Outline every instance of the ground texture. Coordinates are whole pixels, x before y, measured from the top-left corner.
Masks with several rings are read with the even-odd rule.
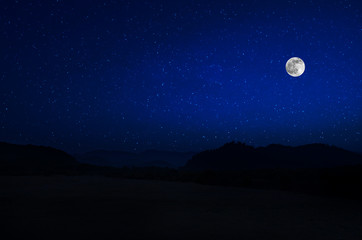
[[[152,239],[253,239],[257,240],[268,239],[304,239],[329,239],[362,239],[362,203],[358,201],[328,198],[268,190],[256,190],[226,187],[209,186],[187,183],[117,179],[102,177],[76,177],[52,176],[50,177],[0,177],[0,217],[2,222],[1,239]]]

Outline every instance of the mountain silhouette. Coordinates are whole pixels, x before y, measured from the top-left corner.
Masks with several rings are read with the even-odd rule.
[[[50,147],[39,146],[29,145],[20,145],[0,142],[0,173],[5,174],[9,174],[13,173],[20,174],[44,174],[51,173],[62,172],[66,169],[70,169],[78,164],[75,159],[75,158],[63,151]]]
[[[209,150],[201,152],[193,156],[187,163],[183,169],[188,170],[231,170],[281,168],[326,168],[344,166],[358,165],[362,164],[362,156],[356,153],[352,152],[333,146],[322,144],[311,144],[294,147],[275,144],[267,145],[269,146],[255,148],[239,142],[232,142],[226,144],[219,148],[214,150]]]
[[[177,152],[169,151],[147,150],[143,152],[139,153],[128,152],[122,151],[115,151],[98,150],[80,154],[75,155],[76,159],[81,163],[85,163],[100,166],[123,167],[147,167],[151,166],[158,167],[162,167],[177,168],[185,165],[188,160],[196,153],[192,152]]]
[[[231,142],[217,149],[200,152],[192,157],[192,153],[183,153],[151,150],[140,153],[136,153],[113,151],[94,151],[83,155],[83,163],[77,162],[75,158],[65,152],[49,147],[0,143],[0,176],[17,176],[21,175],[34,176],[54,175],[77,176],[103,176],[115,178],[159,180],[187,182],[193,182],[211,185],[234,186],[265,189],[274,189],[322,195],[337,196],[356,199],[362,199],[362,193],[358,190],[362,184],[362,155],[332,146],[321,144],[314,144],[292,147],[274,144],[264,147],[255,148],[239,142]],[[175,168],[163,167],[167,165],[180,166],[186,159],[190,159],[184,167]]]

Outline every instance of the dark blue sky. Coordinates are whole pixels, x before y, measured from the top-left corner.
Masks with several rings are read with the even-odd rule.
[[[183,151],[213,148],[232,140],[238,140],[256,146],[277,143],[292,145],[320,142],[360,151],[362,144],[362,6],[362,1],[131,1],[19,1],[2,1],[0,8],[1,33],[0,66],[0,140],[16,143],[28,143],[54,146],[72,152],[86,151],[97,148],[131,150],[138,151],[151,148]],[[306,65],[305,73],[299,78],[290,77],[285,70],[286,60],[295,56],[302,58]]]

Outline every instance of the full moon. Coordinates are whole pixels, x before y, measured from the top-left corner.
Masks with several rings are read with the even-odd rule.
[[[305,65],[302,59],[297,57],[293,57],[289,59],[286,64],[286,70],[289,75],[293,77],[298,77],[302,75],[304,73],[305,69]]]

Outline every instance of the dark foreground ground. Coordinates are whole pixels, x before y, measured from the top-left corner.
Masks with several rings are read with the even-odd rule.
[[[362,201],[357,201],[313,196],[269,190],[256,190],[228,187],[208,186],[189,183],[136,180],[126,180],[102,177],[76,177],[53,176],[49,177],[0,177],[0,201],[1,239],[141,239],[216,239],[220,240],[235,239],[296,239],[329,239],[362,239]]]

